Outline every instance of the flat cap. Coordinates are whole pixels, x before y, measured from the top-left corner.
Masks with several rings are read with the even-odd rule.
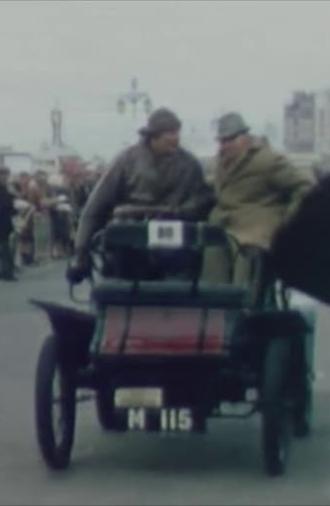
[[[168,131],[173,131],[181,129],[181,122],[174,112],[166,108],[159,108],[152,113],[149,118],[147,125],[139,130],[139,133],[144,136],[162,133]]]
[[[224,139],[239,136],[237,135],[243,134],[249,131],[249,126],[245,122],[241,115],[235,112],[231,112],[224,115],[219,119],[218,126],[218,139]]]

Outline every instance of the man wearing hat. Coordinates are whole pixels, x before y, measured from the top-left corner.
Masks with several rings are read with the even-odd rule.
[[[1,166],[0,169],[0,280],[15,281],[14,272],[14,261],[12,249],[10,243],[10,236],[13,230],[13,217],[15,213],[14,202],[14,197],[8,189],[8,179],[11,171],[5,166]]]
[[[181,123],[175,113],[165,108],[156,109],[150,116],[147,125],[139,131],[141,137],[141,141],[121,152],[113,162],[94,188],[83,210],[79,222],[75,242],[75,250],[77,254],[77,265],[83,266],[86,262],[91,236],[109,220],[115,207],[126,204],[149,206],[161,206],[171,211],[179,212],[181,217],[188,220],[196,220],[205,219],[214,203],[214,196],[211,189],[204,180],[202,168],[199,162],[192,154],[180,147],[180,135]]]
[[[209,217],[210,223],[222,225],[229,235],[229,243],[221,247],[211,247],[205,250],[202,276],[204,280],[250,284],[253,280],[252,263],[248,253],[254,250],[245,246],[258,247],[268,251],[275,232],[281,224],[291,216],[313,184],[312,178],[291,165],[285,157],[272,151],[269,143],[250,135],[248,126],[240,114],[232,112],[221,117],[218,124],[218,134],[219,148],[214,179],[217,202]]]

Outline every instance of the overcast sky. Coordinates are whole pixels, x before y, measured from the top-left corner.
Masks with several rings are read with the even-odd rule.
[[[130,110],[120,117],[116,109],[116,100],[120,94],[128,91],[132,77],[137,76],[141,90],[149,93],[155,107],[164,105],[172,108],[183,118],[187,132],[194,125],[198,134],[208,140],[211,151],[215,147],[212,141],[213,134],[209,126],[212,118],[233,109],[241,111],[255,130],[261,129],[265,122],[272,121],[280,128],[285,104],[295,89],[310,91],[330,88],[330,2],[324,1],[181,1],[33,1],[2,1],[0,5],[0,60],[1,64],[0,87],[0,146],[9,144],[19,149],[36,150],[42,141],[50,141],[49,112],[57,99],[64,113],[64,140],[86,157],[98,154],[108,157],[125,143],[135,128],[145,122],[143,112],[134,120]]]

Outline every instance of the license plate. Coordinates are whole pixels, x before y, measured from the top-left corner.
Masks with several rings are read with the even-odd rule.
[[[163,390],[160,388],[146,388],[135,387],[131,388],[119,388],[115,390],[114,404],[116,408],[146,407],[153,408],[160,408],[163,404]]]
[[[191,432],[194,428],[194,419],[192,411],[190,408],[162,408],[156,411],[157,412],[141,407],[127,409],[127,426],[128,430],[134,430],[143,431],[148,430],[151,424],[154,424],[156,418],[156,424],[157,430],[164,432]]]

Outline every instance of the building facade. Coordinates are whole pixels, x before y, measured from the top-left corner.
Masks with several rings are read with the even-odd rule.
[[[10,146],[0,146],[0,165],[3,165],[9,168],[12,174],[17,174],[21,172],[32,172],[34,165],[34,161],[33,157],[30,153],[16,150]]]
[[[330,154],[330,90],[326,90],[315,94],[315,152],[322,157]]]
[[[321,158],[330,154],[330,89],[311,93],[300,91],[295,92],[291,102],[285,106],[284,115],[284,145],[286,152],[291,153],[313,155]]]
[[[291,103],[285,106],[284,115],[284,147],[287,152],[306,153],[314,152],[315,148],[315,98],[313,93],[307,93],[298,91],[300,92],[295,92]]]

